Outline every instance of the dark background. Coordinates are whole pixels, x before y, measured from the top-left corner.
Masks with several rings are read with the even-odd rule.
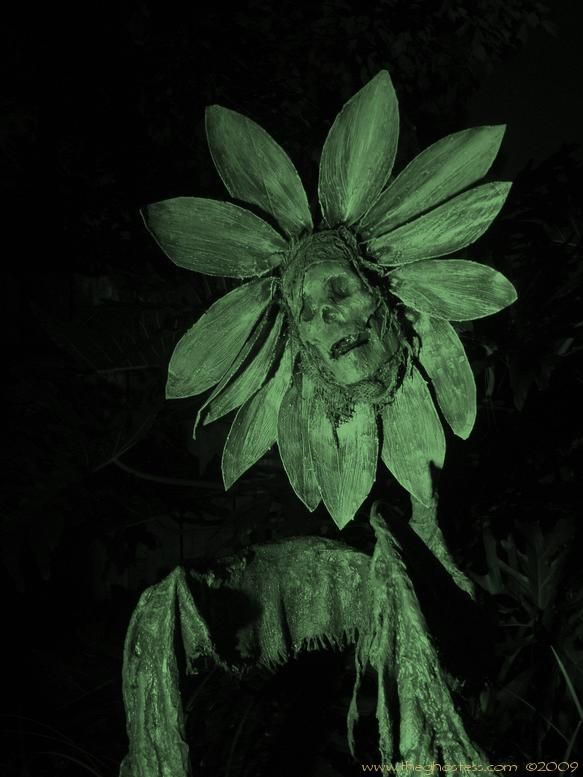
[[[389,69],[400,100],[402,130],[397,169],[435,139],[468,126],[506,122],[509,127],[493,175],[515,181],[502,213],[470,255],[503,271],[517,287],[520,299],[508,311],[462,330],[478,383],[479,421],[469,441],[450,440],[442,484],[441,523],[460,565],[480,582],[481,621],[490,661],[466,656],[467,683],[461,700],[475,735],[495,762],[583,758],[583,636],[580,562],[582,337],[581,53],[582,3],[484,0],[282,3],[258,1],[231,8],[221,1],[180,13],[149,2],[121,4],[112,11],[92,5],[52,21],[57,33],[40,33],[41,57],[27,34],[5,27],[3,46],[10,76],[2,111],[3,192],[9,203],[2,282],[6,401],[1,573],[8,658],[3,685],[1,775],[114,775],[126,748],[120,678],[124,632],[140,592],[179,564],[207,562],[256,542],[303,534],[338,536],[323,508],[310,516],[294,497],[274,453],[257,465],[226,495],[220,481],[220,453],[230,419],[216,422],[194,443],[190,431],[200,400],[164,401],[165,368],[176,339],[230,283],[176,269],[149,239],[139,217],[140,206],[180,194],[225,197],[203,138],[203,107],[216,102],[250,115],[287,149],[313,198],[320,149],[332,120],[345,101],[383,66]],[[240,682],[214,669],[184,691],[194,696],[188,723],[196,774],[350,775],[361,771],[347,756],[343,724],[352,682],[351,657],[326,652],[302,658],[273,677],[259,673]],[[346,542],[370,551],[370,530],[365,510],[341,535]],[[405,495],[379,470],[378,490],[396,515],[406,515]],[[362,731],[362,759],[375,762],[373,723]],[[464,622],[454,638],[464,645]]]

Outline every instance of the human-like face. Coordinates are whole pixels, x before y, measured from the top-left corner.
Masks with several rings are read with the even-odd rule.
[[[313,347],[336,382],[341,385],[348,386],[371,378],[381,366],[385,364],[396,349],[396,343],[384,331],[384,314],[372,293],[347,259],[340,258],[320,261],[309,265],[304,274],[302,288],[302,302],[297,323],[300,336],[305,344]]]

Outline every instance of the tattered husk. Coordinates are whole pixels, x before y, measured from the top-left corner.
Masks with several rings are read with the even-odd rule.
[[[253,547],[247,559],[241,558],[229,565],[227,577],[223,582],[214,574],[203,579],[210,587],[234,590],[257,604],[256,616],[252,621],[237,629],[237,647],[243,662],[240,666],[252,664],[275,668],[304,649],[312,650],[327,646],[341,647],[354,642],[361,612],[362,590],[369,564],[369,557],[336,541],[314,537],[304,537]]]
[[[175,642],[181,638],[188,673],[195,673],[197,660],[206,658],[235,673],[259,665],[274,669],[301,651],[330,646],[341,648],[357,642],[355,690],[348,717],[350,747],[354,750],[353,728],[358,716],[356,699],[364,671],[369,664],[378,674],[378,716],[381,754],[387,764],[399,755],[421,764],[423,757],[478,763],[481,755],[468,739],[454,705],[396,542],[377,518],[377,544],[373,559],[341,543],[317,537],[296,538],[250,548],[245,554],[220,562],[213,572],[188,574],[179,568],[143,593],[130,623],[124,651],[123,688],[130,751],[121,765],[120,777],[187,777],[191,774],[184,725]],[[387,700],[390,684],[397,685],[402,717],[400,742],[395,742]],[[221,610],[213,592],[224,602]]]
[[[379,746],[382,762],[388,764],[398,761],[419,764],[430,761],[445,763],[487,763],[486,757],[469,739],[460,716],[456,710],[449,688],[398,543],[374,509],[370,519],[378,539],[369,569],[367,585],[366,621],[362,625],[355,653],[357,675],[348,715],[348,737],[350,750],[354,756],[354,726],[358,719],[357,699],[363,675],[369,665],[377,673],[377,718],[379,730]],[[400,722],[398,728],[393,725],[388,700],[395,698]]]
[[[188,748],[184,733],[184,720],[179,688],[179,675],[174,646],[177,632],[180,632],[190,663],[201,657],[213,655],[213,648],[206,624],[200,615],[187,587],[184,570],[178,568],[160,583],[148,589],[142,594],[132,617],[125,641],[123,668],[123,693],[130,751],[121,764],[120,777],[182,777],[190,774]]]
[[[194,672],[196,660],[207,657],[230,671],[240,671],[249,666],[262,665],[273,669],[304,649],[317,649],[324,646],[341,647],[354,642],[361,610],[362,590],[370,558],[339,543],[322,538],[306,537],[253,547],[243,556],[224,561],[215,572],[192,575],[189,585],[186,572],[179,567],[161,582],[143,593],[131,620],[125,643],[123,674],[123,694],[126,711],[129,751],[121,766],[120,777],[187,777],[190,773],[174,641],[181,636],[188,672]],[[227,656],[218,648],[190,588],[198,589],[201,602],[208,597],[211,603],[209,618],[212,626],[212,593],[220,588],[222,596],[232,593],[238,603],[221,616],[218,626],[222,632],[232,630],[235,651]],[[252,616],[247,624],[236,623],[242,612],[241,603],[245,601]]]

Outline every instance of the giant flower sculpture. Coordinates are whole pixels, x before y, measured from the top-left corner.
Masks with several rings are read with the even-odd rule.
[[[238,408],[224,447],[222,465],[224,484],[227,489],[277,442],[284,469],[296,494],[311,511],[322,501],[340,529],[353,518],[375,480],[379,450],[385,466],[416,500],[428,506],[433,498],[435,472],[443,466],[446,445],[440,414],[459,437],[468,438],[476,416],[476,391],[473,375],[460,339],[450,322],[477,319],[501,310],[517,299],[513,285],[494,269],[464,258],[439,258],[470,246],[487,229],[504,203],[511,184],[495,181],[469,188],[486,174],[498,152],[505,126],[482,126],[451,134],[420,153],[395,177],[391,177],[399,131],[398,103],[388,71],[381,71],[344,105],[328,133],[320,159],[318,195],[322,218],[316,229],[300,177],[285,151],[257,124],[237,112],[215,105],[206,109],[206,132],[213,161],[231,197],[251,207],[203,198],[180,197],[149,205],[144,214],[146,225],[169,258],[178,265],[202,273],[248,280],[219,299],[178,342],[170,362],[166,396],[173,398],[195,396],[213,388],[196,419],[208,423]]]

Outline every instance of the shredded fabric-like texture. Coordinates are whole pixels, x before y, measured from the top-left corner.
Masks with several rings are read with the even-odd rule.
[[[433,644],[399,545],[382,519],[373,507],[371,522],[376,534],[377,541],[370,566],[366,591],[365,620],[355,650],[356,678],[348,716],[348,739],[351,752],[355,756],[354,728],[359,716],[357,700],[364,673],[369,665],[377,674],[377,701],[376,714],[379,731],[379,747],[383,763],[390,764],[396,761],[418,763],[437,761],[444,763],[486,763],[486,757],[470,740],[455,706],[435,648]]]
[[[123,693],[126,712],[129,752],[121,766],[120,777],[186,777],[191,774],[180,693],[176,643],[181,640],[188,673],[195,673],[197,660],[207,657],[234,673],[259,664],[273,669],[304,649],[318,649],[324,646],[343,647],[354,642],[361,612],[362,588],[368,571],[369,557],[335,541],[307,536],[253,547],[242,557],[220,561],[213,572],[188,575],[181,567],[143,593],[132,617],[126,638],[123,673]]]
[[[371,521],[378,539],[372,559],[337,541],[313,537],[296,538],[252,547],[244,554],[217,562],[212,571],[188,573],[179,568],[142,594],[129,626],[124,653],[123,688],[130,751],[121,765],[120,777],[189,777],[191,773],[180,691],[180,667],[177,654],[184,657],[186,673],[196,673],[199,662],[205,658],[231,672],[239,673],[260,665],[273,669],[302,652],[329,646],[340,648],[356,643],[356,678],[353,698],[348,715],[349,743],[354,755],[354,726],[358,718],[357,697],[364,672],[369,667],[378,674],[377,716],[379,727],[379,749],[386,764],[399,757],[420,762],[426,757],[479,762],[480,752],[469,740],[455,707],[398,545],[374,510]],[[396,708],[391,699],[399,699]]]
[[[364,584],[368,570],[369,557],[338,542],[318,537],[304,537],[252,547],[244,557],[223,561],[219,567],[203,575],[192,574],[194,579],[205,586],[208,593],[208,618],[213,636],[219,631],[230,637],[230,644],[225,640],[221,646],[215,641],[215,649],[222,662],[228,664],[234,672],[251,665],[274,668],[305,649],[316,649],[326,646],[341,648],[354,642],[360,621]],[[220,591],[224,602],[236,601],[239,606],[222,608],[220,612],[213,608],[212,591]],[[216,616],[221,624],[212,622]]]

